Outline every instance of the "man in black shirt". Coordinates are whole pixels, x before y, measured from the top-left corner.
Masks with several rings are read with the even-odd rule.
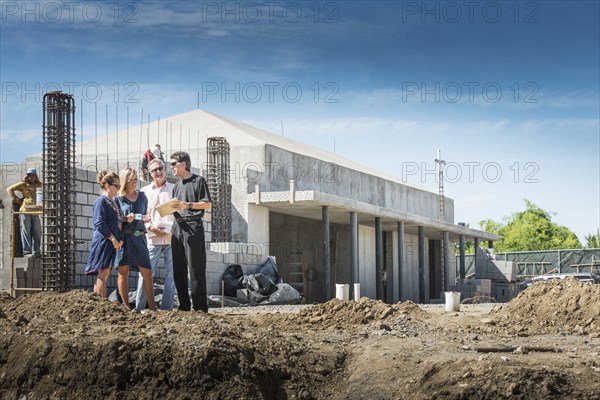
[[[175,221],[172,230],[171,244],[173,257],[173,271],[175,284],[179,300],[179,311],[190,311],[191,307],[188,289],[188,269],[190,276],[193,307],[195,311],[208,312],[206,284],[206,255],[203,224],[202,219],[205,209],[211,208],[211,199],[206,180],[202,177],[191,173],[191,159],[187,152],[180,151],[172,154],[170,165],[174,175],[180,178],[173,190],[173,197],[179,199],[180,203],[176,204]]]

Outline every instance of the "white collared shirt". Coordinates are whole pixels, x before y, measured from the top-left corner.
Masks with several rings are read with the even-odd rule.
[[[148,231],[147,235],[148,241],[154,245],[162,245],[171,244],[171,236],[170,232],[174,219],[174,215],[169,215],[162,217],[160,215],[156,210],[157,207],[172,199],[172,195],[174,184],[167,181],[161,188],[157,187],[154,182],[151,183],[140,190],[145,193],[148,199],[148,205],[147,214],[150,215],[151,221],[150,223],[146,223],[146,229],[151,225],[158,228],[163,228],[170,234],[163,236],[158,236]]]

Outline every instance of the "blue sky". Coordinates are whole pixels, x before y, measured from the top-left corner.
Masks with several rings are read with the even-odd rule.
[[[468,2],[409,1],[253,2],[148,1],[122,2],[0,1],[0,79],[2,86],[0,117],[0,163],[22,162],[26,155],[41,151],[41,98],[46,88],[73,92],[78,106],[77,133],[89,138],[95,129],[93,121],[94,101],[98,109],[98,133],[106,133],[106,107],[109,111],[109,132],[114,132],[116,108],[120,116],[119,127],[124,129],[124,116],[128,107],[134,123],[138,123],[142,111],[153,120],[200,108],[277,133],[302,141],[381,170],[429,190],[437,191],[433,160],[439,147],[448,165],[445,193],[455,200],[455,221],[465,221],[476,227],[483,218],[499,219],[524,208],[524,197],[556,215],[555,221],[572,229],[580,238],[600,228],[600,13],[598,1]],[[79,129],[82,109],[83,129]]]

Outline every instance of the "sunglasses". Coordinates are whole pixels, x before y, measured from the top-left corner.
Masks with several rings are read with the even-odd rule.
[[[172,161],[170,164],[171,167],[173,167],[180,162],[178,161]]]
[[[110,184],[108,185],[113,186],[117,189],[119,189],[122,187],[118,184]]]
[[[151,170],[150,172],[153,173],[160,172],[164,170],[164,167],[158,167],[156,168]]]

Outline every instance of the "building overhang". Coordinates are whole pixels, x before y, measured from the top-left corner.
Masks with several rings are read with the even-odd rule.
[[[247,194],[247,203],[269,208],[270,211],[288,215],[322,221],[322,206],[328,206],[330,223],[343,224],[350,224],[349,212],[356,212],[359,225],[375,226],[374,217],[381,218],[383,229],[387,231],[397,231],[397,222],[404,222],[405,233],[417,235],[419,226],[423,226],[425,235],[430,238],[437,238],[444,231],[449,232],[449,241],[458,242],[460,235],[464,235],[466,241],[476,238],[483,240],[494,241],[500,238],[496,235],[483,231],[469,228],[409,213],[358,201],[317,191],[308,190],[304,191],[263,192]]]

